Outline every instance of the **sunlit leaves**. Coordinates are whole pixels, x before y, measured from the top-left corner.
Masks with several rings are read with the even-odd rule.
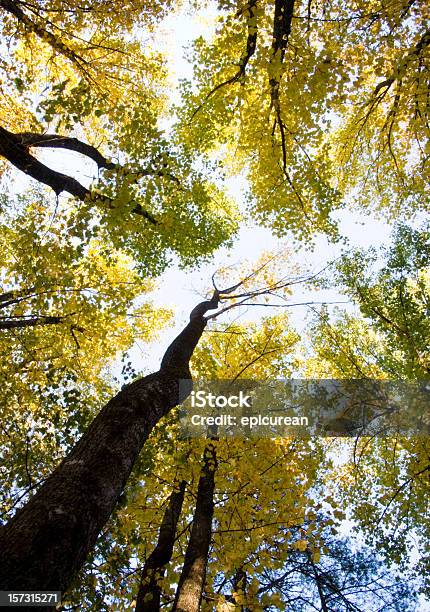
[[[428,223],[415,230],[405,225],[398,225],[391,244],[382,253],[375,250],[357,251],[341,260],[333,282],[342,282],[345,290],[358,306],[354,313],[321,311],[312,331],[314,354],[307,363],[307,375],[314,376],[344,378],[374,378],[423,384],[423,393],[429,373],[429,347],[430,343],[429,316],[429,240]],[[355,443],[344,447],[345,463],[339,470],[340,494],[348,511],[364,530],[369,544],[377,545],[389,561],[422,577],[424,592],[429,593],[427,566],[429,555],[428,541],[430,525],[428,513],[429,496],[428,477],[429,464],[428,423],[424,413],[421,424],[423,435],[386,435],[380,430],[379,436],[359,438]],[[409,406],[406,402],[401,408],[407,414]],[[345,460],[350,452],[350,461]]]
[[[9,321],[20,323],[32,318],[54,316],[60,318],[56,324],[0,329],[2,408],[2,452],[7,470],[2,474],[4,495],[1,510],[9,511],[14,497],[19,498],[22,489],[36,484],[55,464],[86,427],[96,411],[113,391],[110,369],[116,359],[138,339],[148,342],[169,321],[170,313],[167,309],[156,309],[146,297],[153,286],[153,282],[140,280],[130,258],[114,249],[105,258],[101,243],[94,238],[84,245],[67,233],[67,214],[58,209],[53,217],[48,202],[39,192],[17,199],[15,215],[11,215],[14,205],[10,202],[0,228],[0,242],[3,258],[0,267],[1,291],[0,324]]]
[[[194,78],[183,84],[184,98],[179,129],[181,134],[201,150],[212,154],[221,145],[231,149],[231,159],[225,158],[232,171],[246,173],[250,183],[249,208],[261,224],[273,228],[279,235],[291,230],[297,237],[309,239],[316,230],[337,237],[333,213],[349,201],[364,207],[374,206],[391,214],[427,207],[428,109],[426,105],[429,47],[428,12],[423,3],[401,4],[357,3],[353,7],[334,1],[324,5],[296,2],[285,51],[273,52],[274,3],[256,2],[250,10],[239,3],[225,3],[217,21],[218,27],[212,40],[196,40],[193,57]],[[253,13],[253,31],[257,33],[257,42],[243,69],[239,70],[247,45],[249,10]],[[276,98],[271,83],[276,83]]]

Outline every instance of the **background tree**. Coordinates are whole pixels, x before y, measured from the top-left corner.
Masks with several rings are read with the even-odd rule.
[[[217,463],[215,471],[209,475],[215,482],[215,488],[211,496],[214,504],[213,535],[210,550],[202,553],[192,534],[188,535],[200,567],[207,562],[208,571],[201,609],[244,610],[276,609],[284,610],[287,605],[299,610],[327,602],[327,609],[407,609],[415,606],[413,585],[410,589],[394,572],[389,573],[381,560],[368,557],[369,551],[355,551],[353,542],[339,540],[336,528],[343,514],[319,486],[318,468],[315,464],[314,480],[300,483],[299,465],[309,477],[311,467],[309,442],[297,440],[240,440],[228,438],[210,442],[216,447]],[[201,367],[205,378],[233,376],[268,378],[275,372],[286,374],[292,366],[284,356],[290,350],[291,360],[295,359],[294,348],[299,338],[288,332],[288,322],[285,316],[266,318],[264,328],[234,324],[215,330],[196,350],[194,364],[198,373]],[[159,468],[150,476],[160,483],[167,483],[169,470],[174,474],[180,463],[186,471],[191,457],[196,456],[200,472],[186,478],[195,491],[188,491],[190,510],[184,509],[183,527],[177,527],[175,551],[167,575],[160,581],[165,605],[173,602],[172,586],[177,584],[182,560],[190,554],[188,541],[181,545],[185,535],[190,533],[190,515],[201,510],[197,490],[209,466],[199,460],[199,447],[206,448],[204,440],[194,440],[195,451],[185,462],[178,456],[170,468]],[[154,497],[147,497],[148,487],[135,493],[136,520],[141,526],[152,525]],[[187,609],[199,609],[200,591],[180,588],[175,597],[187,596]],[[322,443],[315,462],[324,457]],[[332,505],[331,512],[325,516],[321,509]],[[201,573],[193,573],[192,577],[201,584]],[[323,463],[321,476],[327,473],[328,464]],[[197,543],[202,545],[205,538],[198,538]],[[292,516],[296,516],[297,524],[293,525]],[[309,497],[300,497],[306,490]],[[142,513],[138,508],[148,508]]]
[[[379,253],[374,249],[364,252],[355,252],[341,260],[335,282],[341,282],[358,307],[355,313],[339,311],[333,316],[322,310],[312,331],[314,356],[308,363],[307,375],[322,377],[345,378],[377,378],[383,380],[400,380],[414,388],[420,388],[424,391],[429,372],[429,329],[428,325],[429,287],[429,240],[428,223],[416,230],[401,223],[394,234],[392,244]],[[410,571],[410,563],[422,581],[424,590],[428,594],[428,494],[429,450],[427,420],[424,410],[421,430],[418,422],[408,420],[410,431],[359,439],[353,446],[347,445],[351,459],[341,469],[341,496],[351,515],[366,532],[368,543],[384,552],[388,560]],[[407,414],[409,408],[407,404],[399,408]],[[414,547],[410,545],[414,533]]]
[[[129,257],[113,250],[107,254],[98,240],[94,238],[86,245],[74,241],[67,233],[65,216],[58,213],[55,225],[49,225],[50,215],[49,202],[38,192],[8,201],[1,218],[0,243],[2,258],[0,266],[1,292],[0,302],[1,402],[1,442],[3,455],[1,509],[3,521],[12,515],[16,503],[21,503],[26,489],[35,487],[48,474],[71,447],[95,415],[101,402],[113,393],[114,386],[112,366],[137,340],[145,343],[156,337],[171,316],[168,310],[154,307],[148,296],[155,282],[140,279]],[[46,230],[35,240],[43,226]]]
[[[206,257],[221,244],[227,242],[237,225],[237,216],[232,205],[203,168],[197,169],[196,157],[176,140],[159,128],[159,122],[167,117],[166,90],[166,72],[161,56],[144,39],[152,40],[151,30],[169,9],[169,4],[137,2],[113,5],[101,2],[87,6],[70,6],[64,2],[26,4],[12,0],[0,4],[1,27],[4,39],[9,41],[1,68],[6,83],[0,95],[3,101],[0,117],[0,155],[20,171],[51,188],[55,194],[68,193],[76,199],[63,203],[70,213],[68,220],[69,233],[85,242],[95,235],[106,242],[108,247],[123,251],[134,258],[137,266],[143,275],[154,275],[165,269],[174,252],[185,266]],[[94,180],[90,185],[73,176],[73,172],[58,172],[35,155],[47,149],[76,152]],[[136,28],[141,28],[141,36],[135,36]]]
[[[155,547],[145,562],[140,579],[140,583],[136,601],[136,612],[146,612],[160,608],[161,590],[158,582],[163,578],[166,566],[171,560],[176,537],[177,526],[183,504],[186,485],[186,481],[183,480],[179,483],[174,483],[174,489],[169,497],[167,506],[160,526],[158,539]]]
[[[264,602],[266,593],[279,593],[280,604],[296,612],[304,612],[311,609],[323,612],[339,610],[353,612],[370,609],[379,610],[416,610],[417,603],[414,585],[403,580],[392,571],[390,572],[379,557],[375,556],[374,551],[364,547],[358,547],[350,540],[339,535],[334,536],[330,534],[330,528],[326,528],[323,535],[324,545],[321,551],[311,553],[306,549],[291,548],[283,568],[274,571],[268,565],[257,578],[260,585],[257,592],[257,600]],[[244,588],[244,598],[246,603],[247,594]]]

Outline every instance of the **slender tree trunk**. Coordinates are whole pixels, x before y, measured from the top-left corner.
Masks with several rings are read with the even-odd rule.
[[[215,446],[210,442],[206,447],[204,453],[204,463],[198,485],[197,498],[190,537],[186,552],[184,563],[178,585],[172,612],[199,612],[205,581],[209,548],[212,534],[212,523],[214,507],[215,473],[217,463]]]
[[[183,503],[186,485],[186,481],[181,481],[179,485],[179,489],[171,494],[160,528],[158,540],[156,546],[146,561],[141,575],[141,579],[137,599],[136,608],[136,612],[158,612],[160,608],[161,589],[159,585],[159,581],[164,575],[166,566],[170,561],[172,556],[176,534],[177,526]]]
[[[324,591],[322,582],[321,577],[314,562],[313,562],[311,553],[307,549],[307,557],[312,569],[315,579],[320,600],[322,612],[329,612]]]
[[[241,591],[246,597],[247,585],[247,575],[242,566],[236,570],[233,580],[233,592],[237,592]],[[244,605],[240,605],[240,612],[250,612],[249,608],[245,607]],[[232,601],[234,601],[234,597],[232,597]],[[237,603],[236,606],[237,608]]]
[[[128,385],[103,408],[77,444],[37,492],[0,531],[0,590],[56,590],[64,592],[81,567],[110,516],[124,488],[135,461],[146,439],[157,422],[190,393],[192,388],[189,361],[206,325],[205,312],[218,307],[218,298],[215,293],[213,299],[199,304],[191,313],[189,323],[167,349],[162,361],[160,370]],[[186,389],[182,389],[180,382],[183,378],[191,381]]]

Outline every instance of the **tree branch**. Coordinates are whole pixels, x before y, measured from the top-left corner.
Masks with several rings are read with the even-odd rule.
[[[382,97],[385,95],[395,81],[399,79],[402,75],[402,69],[406,67],[409,62],[420,56],[422,51],[430,45],[430,30],[427,30],[421,37],[413,49],[402,58],[399,63],[395,72],[388,78],[378,84],[373,91],[373,96],[378,95],[381,90],[386,89],[382,93]]]
[[[287,151],[285,130],[285,126],[283,122],[280,103],[280,83],[281,77],[276,75],[277,71],[281,75],[281,70],[284,59],[291,30],[295,0],[275,0],[275,9],[273,23],[272,48],[272,55],[270,63],[271,70],[276,62],[280,63],[279,69],[275,68],[275,74],[270,74],[269,82],[270,88],[271,105],[274,109],[275,113],[275,121],[274,130],[278,125],[281,140],[282,158],[282,163],[283,171],[287,181],[297,198],[304,211],[304,204],[300,195],[297,191],[294,185],[287,168]]]
[[[63,321],[63,317],[59,316],[37,316],[33,317],[20,319],[14,319],[0,320],[0,330],[11,329],[40,326],[58,324]]]
[[[93,146],[81,141],[76,138],[63,136],[55,134],[40,134],[29,132],[15,134],[16,138],[21,140],[22,146],[29,147],[62,148],[80,153],[91,159],[97,164],[98,168],[114,169],[117,165],[110,161],[100,153],[98,149]]]
[[[0,126],[0,155],[4,157],[17,168],[29,176],[53,189],[57,196],[64,191],[83,201],[89,197],[96,199],[100,197],[106,202],[110,208],[114,208],[111,198],[100,196],[91,193],[91,191],[72,177],[53,170],[35,158],[29,151],[29,147],[63,148],[81,153],[96,162],[99,167],[110,169],[115,168],[116,164],[110,162],[94,147],[75,138],[49,134],[21,133],[15,134]],[[158,225],[156,219],[148,212],[143,209],[138,202],[131,211],[136,214],[142,216],[154,225]],[[176,178],[163,172],[149,169],[141,169],[140,176],[147,176],[153,174],[170,178],[178,182]]]
[[[57,195],[65,191],[81,200],[90,194],[89,190],[82,185],[74,178],[51,169],[39,161],[29,153],[28,148],[21,142],[19,137],[0,126],[0,155],[4,157],[20,170],[38,181],[51,187]]]
[[[32,32],[38,36],[43,42],[47,43],[56,51],[68,59],[86,74],[87,72],[83,66],[88,62],[67,46],[53,34],[38,24],[32,21],[13,0],[0,0],[0,7],[16,17],[20,23],[22,23],[29,32]]]
[[[210,97],[220,89],[226,86],[234,83],[238,81],[245,75],[247,66],[249,62],[256,50],[258,30],[255,21],[255,8],[258,0],[254,0],[247,7],[245,11],[241,11],[237,16],[243,15],[243,12],[248,12],[248,32],[245,52],[242,56],[239,62],[239,68],[233,76],[215,86],[205,97],[203,101],[192,114],[191,121],[204,105]]]

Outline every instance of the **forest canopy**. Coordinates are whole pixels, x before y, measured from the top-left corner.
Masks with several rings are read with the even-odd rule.
[[[424,0],[305,0],[226,0],[176,3],[147,0],[0,0],[0,507],[0,591],[61,591],[62,597],[41,609],[199,612],[425,610],[430,605],[429,426],[430,328],[429,125],[430,115],[430,8]],[[183,437],[181,406],[197,381],[227,381],[227,389],[297,379],[301,381],[363,381],[381,388],[392,383],[420,392],[424,410],[412,429],[350,430],[344,411],[337,412],[331,435],[308,435],[223,436],[212,426],[204,437]],[[414,414],[412,398],[399,415]],[[396,410],[390,403],[388,423],[394,423]]]

